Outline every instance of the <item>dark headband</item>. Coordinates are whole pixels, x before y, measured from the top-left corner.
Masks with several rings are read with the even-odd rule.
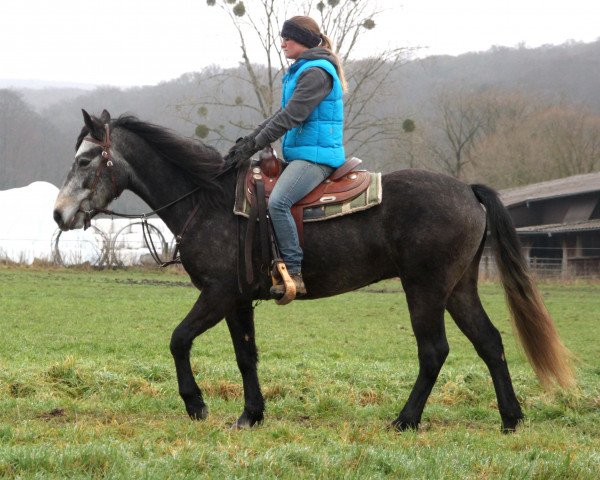
[[[286,20],[281,31],[281,37],[291,39],[309,48],[317,47],[321,42],[321,36],[288,20]]]

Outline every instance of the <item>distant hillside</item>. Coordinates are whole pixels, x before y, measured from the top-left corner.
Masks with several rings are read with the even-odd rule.
[[[559,98],[574,103],[583,103],[600,113],[600,40],[592,43],[568,43],[557,46],[543,46],[535,49],[523,48],[495,47],[485,52],[468,53],[457,56],[434,56],[409,62],[398,71],[394,80],[396,87],[395,98],[383,105],[382,109],[396,109],[399,105],[409,116],[416,112],[430,111],[432,102],[440,91],[461,88],[482,89],[493,87],[509,90],[515,90],[552,99]],[[90,103],[95,104],[99,97],[110,103],[117,98],[129,107],[139,103],[140,108],[132,111],[139,114],[148,110],[161,110],[170,105],[176,105],[184,98],[201,96],[195,81],[199,73],[190,72],[177,79],[151,87],[136,87],[125,89],[109,87],[80,86],[76,88],[51,88],[51,82],[13,88],[22,93],[24,99],[38,112],[61,102],[78,103],[83,106]],[[0,88],[5,88],[6,81],[0,80]]]
[[[47,89],[67,89],[90,90],[96,89],[96,85],[73,82],[50,81],[38,80],[10,79],[0,79],[0,88],[25,89],[36,89],[40,90]]]
[[[16,90],[21,94],[23,99],[33,107],[33,109],[39,112],[53,104],[85,94],[98,87],[94,85],[84,84],[69,82],[11,79],[0,79],[0,89],[9,89]]]
[[[0,176],[0,189],[22,186],[34,180],[44,180],[59,185],[72,159],[74,142],[82,124],[80,109],[84,108],[97,115],[106,107],[113,116],[128,112],[150,121],[169,127],[188,137],[193,137],[197,120],[214,127],[221,125],[228,138],[236,138],[241,132],[232,124],[241,120],[251,125],[262,120],[249,113],[235,112],[212,104],[199,118],[196,106],[209,95],[233,102],[237,97],[254,98],[243,80],[224,88],[222,78],[243,74],[242,70],[224,70],[214,67],[201,72],[190,72],[175,80],[157,85],[124,89],[101,87],[90,89],[71,87],[32,89],[30,85],[16,89],[28,111],[21,117],[35,119],[36,130],[2,129],[2,125],[10,125],[12,117],[0,108],[0,146],[10,133],[11,156],[7,157],[0,151],[0,160],[5,176]],[[486,52],[464,54],[456,57],[438,56],[408,62],[394,74],[393,86],[381,104],[375,106],[376,116],[394,115],[400,118],[413,118],[420,127],[436,115],[436,98],[441,92],[459,89],[482,91],[493,87],[507,91],[517,91],[527,96],[561,101],[587,107],[600,115],[600,41],[586,44],[576,43],[536,48],[495,48]],[[392,143],[382,142],[363,154],[368,168],[388,170],[406,165]],[[18,143],[27,145],[27,159],[19,158]],[[228,141],[212,141],[222,151],[227,151]],[[34,154],[32,145],[39,145],[39,152]],[[36,133],[42,137],[32,143]],[[40,166],[33,168],[32,163],[39,162]]]
[[[517,90],[554,99],[561,98],[573,103],[583,103],[600,113],[600,41],[592,43],[569,43],[558,46],[545,46],[533,49],[498,47],[482,53],[468,53],[456,57],[448,56],[434,56],[408,63],[397,73],[396,78],[401,105],[414,112],[420,111],[430,103],[437,93],[445,89],[467,88],[478,89],[493,87],[509,90]]]
[[[22,94],[22,98],[38,112],[41,112],[53,105],[69,100],[84,96],[90,93],[90,89],[66,88],[60,88],[49,87],[41,89],[17,89]]]

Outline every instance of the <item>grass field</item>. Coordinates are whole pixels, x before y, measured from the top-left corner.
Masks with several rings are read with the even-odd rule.
[[[451,351],[425,410],[422,427],[416,432],[397,433],[386,428],[405,402],[417,372],[416,348],[399,282],[391,281],[338,297],[312,302],[295,302],[283,308],[268,302],[256,306],[257,340],[261,355],[259,371],[267,404],[265,424],[249,431],[228,430],[243,408],[241,381],[224,321],[197,340],[192,351],[194,369],[210,409],[209,419],[200,423],[189,420],[178,394],[173,364],[168,347],[171,332],[198,296],[184,275],[171,272],[145,271],[87,271],[0,267],[0,478],[296,478],[411,478],[600,479],[600,284],[544,284],[540,287],[565,343],[577,354],[578,389],[552,395],[543,392],[513,339],[501,288],[493,283],[481,285],[483,303],[502,335],[515,387],[527,418],[516,434],[502,435],[494,392],[486,367],[450,319],[446,322]]]

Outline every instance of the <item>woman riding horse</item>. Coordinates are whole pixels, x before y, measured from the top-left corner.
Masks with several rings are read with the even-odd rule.
[[[303,256],[296,225],[291,214],[291,207],[316,187],[346,160],[343,144],[343,93],[346,88],[344,74],[339,58],[333,53],[331,40],[321,32],[316,21],[307,16],[296,16],[284,22],[281,33],[282,41],[281,46],[287,58],[294,61],[283,80],[281,109],[265,121],[250,135],[239,141],[229,152],[229,159],[237,163],[247,160],[252,154],[284,136],[282,144],[283,156],[289,164],[280,177],[270,196],[268,209],[282,257],[296,289],[296,296],[306,295],[306,290],[301,271]],[[271,294],[277,299],[286,291],[282,282],[271,287]]]

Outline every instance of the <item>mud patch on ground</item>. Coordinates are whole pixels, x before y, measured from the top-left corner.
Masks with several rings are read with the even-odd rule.
[[[38,418],[46,420],[50,420],[56,418],[60,418],[65,416],[65,410],[62,408],[56,408],[46,412],[43,413],[39,415],[38,414]]]

